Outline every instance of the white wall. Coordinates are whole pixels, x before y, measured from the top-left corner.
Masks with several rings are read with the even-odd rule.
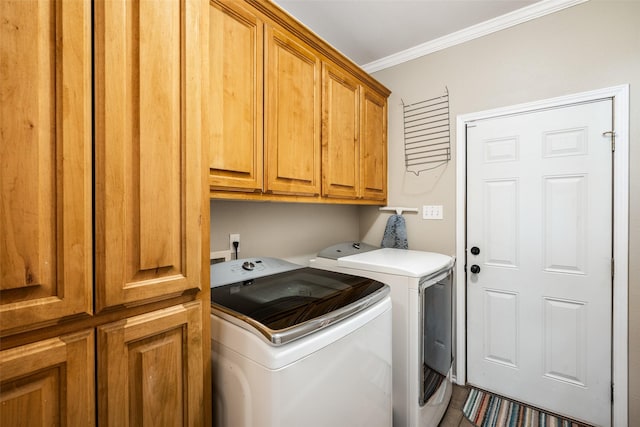
[[[631,92],[630,167],[630,219],[629,324],[629,425],[640,425],[640,263],[634,261],[640,258],[640,1],[620,1],[592,0],[583,4],[378,72],[373,75],[393,92],[389,100],[389,205],[418,207],[425,204],[443,204],[445,216],[444,221],[426,221],[414,214],[406,215],[410,248],[454,254],[455,249],[455,120],[457,115],[629,83]],[[401,100],[411,103],[443,94],[445,86],[449,89],[451,110],[453,159],[446,167],[416,176],[403,170],[403,129]],[[363,242],[379,243],[387,215],[381,215],[373,208],[361,208],[360,231]]]
[[[225,250],[229,248],[229,233],[240,233],[240,249],[239,257],[269,256],[289,259],[315,255],[320,250],[326,247],[343,241],[358,240],[359,227],[358,210],[357,206],[256,202],[211,200],[211,220],[210,245],[212,251]]]

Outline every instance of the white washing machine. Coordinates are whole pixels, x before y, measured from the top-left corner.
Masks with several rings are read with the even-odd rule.
[[[451,395],[450,369],[452,364],[452,275],[455,259],[438,253],[386,248],[381,249],[358,243],[343,243],[328,248],[320,252],[316,258],[311,260],[309,265],[315,268],[357,275],[374,279],[390,286],[393,311],[392,341],[393,345],[393,426],[398,427],[429,427],[438,425],[446,411]]]
[[[372,279],[305,267],[272,258],[251,258],[216,264],[211,266],[211,324],[214,426],[227,427],[370,426],[389,427],[392,421],[391,304],[388,286]]]

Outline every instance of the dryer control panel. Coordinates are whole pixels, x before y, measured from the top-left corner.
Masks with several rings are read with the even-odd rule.
[[[318,253],[318,257],[336,260],[340,258],[348,256],[375,250],[380,248],[365,243],[359,242],[344,242],[328,247],[324,249]]]

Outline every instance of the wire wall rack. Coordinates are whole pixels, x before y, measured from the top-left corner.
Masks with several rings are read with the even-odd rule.
[[[406,105],[403,100],[405,152],[405,163],[407,171],[418,175],[422,172],[430,170],[446,164],[451,158],[449,104],[449,90],[445,87],[445,95]]]

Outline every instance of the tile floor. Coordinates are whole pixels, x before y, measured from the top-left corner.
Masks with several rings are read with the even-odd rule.
[[[453,387],[452,396],[447,410],[442,420],[439,425],[439,427],[474,427],[474,424],[471,423],[463,416],[462,409],[469,392],[468,388],[454,384]]]

